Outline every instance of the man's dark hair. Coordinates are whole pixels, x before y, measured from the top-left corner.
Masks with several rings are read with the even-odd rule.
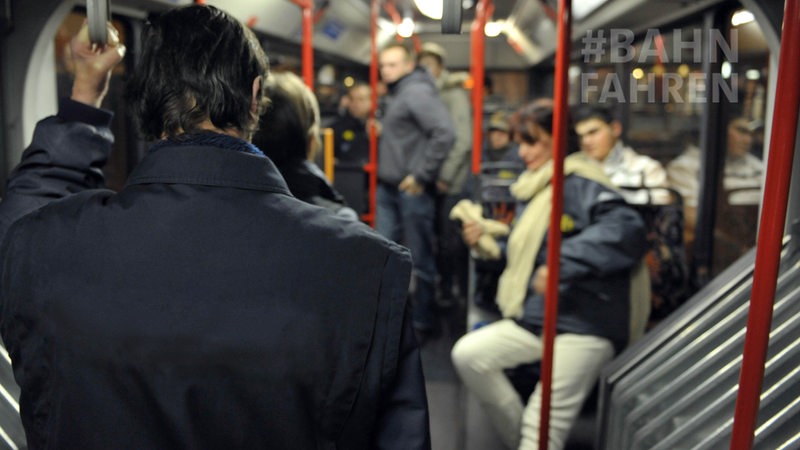
[[[599,119],[609,124],[617,120],[611,108],[599,105],[582,104],[575,107],[572,115],[574,124],[592,119]]]
[[[263,86],[269,71],[268,60],[254,34],[237,20],[213,6],[192,5],[174,9],[150,20],[143,31],[141,57],[127,87],[126,99],[139,123],[139,127],[146,139],[156,139],[197,131],[204,120],[208,119],[219,129],[235,128],[249,134],[255,131],[258,122],[251,112],[252,90],[254,78],[261,76],[262,93],[258,99],[260,113],[266,100],[263,94]]]

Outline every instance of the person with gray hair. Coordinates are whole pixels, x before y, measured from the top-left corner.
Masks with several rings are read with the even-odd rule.
[[[313,161],[322,144],[320,137],[320,113],[318,101],[312,92],[297,75],[290,72],[272,73],[266,83],[267,94],[270,100],[270,105],[260,119],[260,128],[253,139],[253,143],[269,157],[281,173],[293,195],[302,201],[326,208],[338,216],[353,221],[358,220],[358,213],[347,205],[343,197],[331,184],[323,172]]]

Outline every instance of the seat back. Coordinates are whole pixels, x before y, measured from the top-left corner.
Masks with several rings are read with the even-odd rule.
[[[651,283],[651,305],[650,320],[651,324],[660,321],[680,306],[691,294],[690,289],[688,265],[683,239],[684,218],[682,196],[676,191],[669,188],[649,188],[620,186],[626,199],[640,214],[646,225],[648,246],[646,257]]]

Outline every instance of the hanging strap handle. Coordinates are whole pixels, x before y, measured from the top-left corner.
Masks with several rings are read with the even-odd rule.
[[[87,0],[87,14],[89,30],[89,34],[91,42],[98,45],[107,45],[107,23],[110,19],[110,11],[109,0]]]
[[[462,0],[443,0],[443,11],[441,23],[441,32],[444,34],[461,34],[462,14]]]

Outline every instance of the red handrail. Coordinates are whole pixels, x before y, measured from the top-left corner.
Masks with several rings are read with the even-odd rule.
[[[473,174],[479,174],[481,164],[483,119],[483,92],[485,69],[484,63],[485,59],[485,37],[484,30],[486,19],[492,8],[490,0],[480,0],[476,7],[475,19],[472,24],[470,37],[471,45],[470,72],[473,83],[472,90],[473,125],[473,137],[472,170]]]
[[[558,291],[560,267],[561,219],[563,208],[563,183],[564,179],[563,162],[566,154],[568,118],[568,74],[571,39],[571,0],[559,0],[557,27],[557,47],[555,64],[554,107],[553,128],[552,132],[553,142],[552,207],[548,235],[548,250],[547,259],[548,277],[545,298],[544,321],[542,333],[543,348],[541,364],[541,404],[539,438],[539,450],[548,449],[553,356],[558,310]]]
[[[787,208],[795,141],[797,137],[798,110],[800,103],[797,81],[800,77],[800,9],[797,0],[786,0],[784,11],[773,120],[757,245],[752,293],[748,318],[730,448],[734,450],[748,450],[752,448],[759,407],[774,301]]]
[[[368,176],[368,181],[369,211],[361,216],[361,220],[373,227],[375,226],[376,206],[377,172],[377,140],[376,115],[378,100],[378,85],[379,81],[378,64],[377,31],[377,25],[380,9],[380,5],[379,0],[371,0],[371,19],[370,30],[371,48],[370,71],[369,71],[371,91],[371,105],[368,124],[369,144],[369,162],[363,167]]]
[[[310,0],[290,0],[302,9],[302,41],[301,45],[302,67],[302,72],[303,78],[307,86],[313,91],[314,87],[314,73],[313,50],[313,35],[314,21],[313,2]]]

